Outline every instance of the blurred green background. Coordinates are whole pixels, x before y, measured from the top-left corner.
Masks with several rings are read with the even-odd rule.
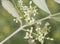
[[[16,23],[13,21],[13,17],[3,8],[1,4],[1,0],[0,1],[0,41],[1,41],[13,32],[18,28],[20,24],[18,23]],[[50,22],[52,29],[51,27],[51,32],[46,36],[49,36],[53,38],[55,39],[53,41],[47,40],[46,39],[44,44],[60,44],[60,22],[53,20],[55,19],[51,19],[46,21]],[[22,31],[18,33],[10,39],[3,44],[28,44],[27,40],[24,39],[25,34],[23,33],[26,33]],[[54,14],[60,12],[60,4],[59,4],[55,2],[53,1],[55,0],[46,0],[46,2],[48,6],[48,7],[52,14]],[[45,15],[49,15],[43,11],[42,11],[40,8],[38,12],[40,13],[37,15],[37,18],[41,18],[47,16]],[[30,0],[23,0],[27,6],[27,4],[28,4]],[[17,4],[17,0],[14,0],[16,4]],[[38,44],[40,44],[39,42]],[[12,0],[10,0],[10,1],[11,1]]]

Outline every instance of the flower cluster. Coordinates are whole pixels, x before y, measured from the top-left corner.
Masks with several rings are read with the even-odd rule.
[[[41,27],[42,22],[41,24],[41,22],[37,22],[37,23],[35,23],[34,28],[33,26],[29,27],[31,28],[25,29],[26,33],[26,36],[23,38],[28,39],[32,39],[32,43],[33,42],[36,40],[39,40],[37,41],[41,42],[41,44],[45,43],[44,42],[44,38],[45,39],[53,40],[53,38],[46,37],[46,36],[50,30],[51,27],[47,27],[50,25],[47,21],[43,27]],[[32,6],[32,1],[29,2],[29,6],[24,5],[22,0],[17,1],[20,3],[18,4],[20,8],[20,11],[21,9],[24,14],[25,19],[23,19],[27,22],[26,23],[30,25],[34,23],[35,21],[36,22],[36,21],[37,20],[33,17],[38,14],[36,6]]]
[[[32,24],[33,22],[34,24],[35,18],[34,17],[37,13],[38,15],[37,10],[35,5],[33,8],[32,3],[32,1],[29,2],[29,6],[26,6],[24,5],[22,0],[17,1],[20,3],[17,5],[20,5],[20,10],[22,10],[23,11],[26,23]]]
[[[44,27],[41,27],[40,24],[35,24],[37,25],[34,29],[34,27],[29,28],[31,29],[26,29],[26,36],[23,38],[28,39],[32,39],[32,43],[33,42],[36,40],[39,40],[37,41],[41,42],[41,44],[45,43],[44,42],[44,39],[53,40],[53,38],[46,37],[46,36],[50,30],[51,27],[47,27],[50,25],[48,24],[50,23],[46,22]]]

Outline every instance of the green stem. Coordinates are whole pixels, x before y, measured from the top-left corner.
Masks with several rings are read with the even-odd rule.
[[[25,27],[29,26],[29,23],[20,27],[14,32],[3,40],[3,41],[0,42],[0,44],[3,44],[4,43],[16,34],[20,31],[24,29]],[[46,17],[36,21],[37,22],[32,23],[31,25],[32,25],[38,22],[43,21],[50,18],[60,14],[60,13],[58,13],[56,14],[50,15]]]

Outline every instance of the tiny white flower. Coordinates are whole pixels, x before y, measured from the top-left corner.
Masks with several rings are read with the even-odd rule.
[[[48,36],[47,39],[50,39]]]
[[[22,0],[18,0],[18,3],[22,6],[23,5],[23,1]]]
[[[28,6],[23,6],[23,11],[26,11],[28,8]]]
[[[52,37],[50,40],[54,40]]]
[[[35,39],[31,40],[32,44],[35,40],[33,40]]]
[[[33,15],[35,16],[37,14],[34,13]]]
[[[13,21],[16,21],[16,19],[13,19]]]
[[[30,30],[29,29],[25,30],[29,32]]]
[[[42,36],[42,39],[44,39],[44,36]]]
[[[37,28],[40,30],[42,28]]]
[[[55,39],[51,38],[47,37],[48,40],[53,40]]]
[[[42,23],[43,22],[38,22],[36,23],[41,25]]]
[[[45,25],[46,26],[50,25],[47,21]]]
[[[32,4],[32,2],[31,0],[29,4]]]
[[[30,32],[31,34],[33,30],[33,27],[31,27]]]
[[[17,19],[13,19],[13,22],[14,20],[17,24],[18,22],[18,20]]]
[[[38,29],[35,30],[38,31]]]
[[[16,20],[16,23],[18,23],[18,20]]]
[[[29,35],[30,38],[33,38],[33,36]]]
[[[28,39],[29,38],[28,34],[29,36],[28,32],[26,32],[26,36],[23,38]]]

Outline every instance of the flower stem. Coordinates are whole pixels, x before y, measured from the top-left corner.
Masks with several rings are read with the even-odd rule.
[[[2,41],[1,40],[0,44],[3,44],[4,43],[16,34],[20,31],[24,29],[25,27],[29,26],[29,22],[28,24],[22,26],[17,29],[17,30],[7,37]],[[38,22],[43,21],[50,18],[55,16],[59,14],[60,14],[60,13],[55,14],[51,15],[50,15],[37,21],[31,24],[32,25]]]

